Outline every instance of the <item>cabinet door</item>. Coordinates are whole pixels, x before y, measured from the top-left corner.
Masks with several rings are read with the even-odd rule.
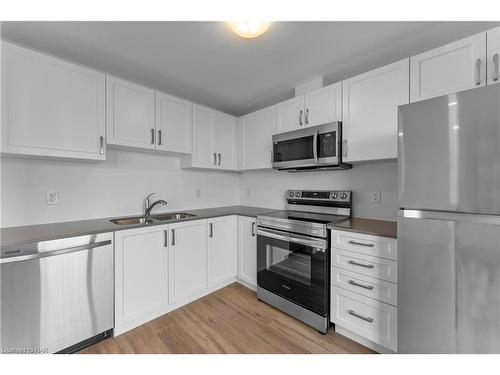
[[[275,132],[276,122],[276,106],[271,106],[244,116],[239,119],[240,133],[240,169],[246,170],[271,168],[272,136]]]
[[[222,113],[218,112],[217,115],[217,168],[233,170],[237,168],[237,154],[236,150],[237,134],[237,125],[235,117]]]
[[[106,85],[107,89],[106,93],[107,143],[113,145],[151,149],[155,149],[155,91],[118,78],[107,76],[106,81]]]
[[[206,220],[197,220],[180,223],[170,225],[169,239],[170,243],[169,252],[169,300],[170,304],[179,302],[189,298],[206,289],[207,285],[206,226]]]
[[[199,167],[216,168],[217,161],[216,148],[216,112],[211,109],[193,104],[193,138],[192,161],[192,167]]]
[[[105,160],[105,76],[98,72],[20,47],[2,41],[2,153],[39,156],[77,158],[101,160]]]
[[[210,219],[207,222],[208,237],[207,246],[208,272],[208,286],[210,287],[230,279],[236,276],[236,260],[237,256],[236,245],[236,224],[234,215],[233,216]]]
[[[239,252],[238,259],[238,277],[242,280],[251,285],[256,286],[257,284],[257,258],[256,225],[256,220],[253,218],[240,216],[242,217],[238,217],[238,248]]]
[[[305,126],[312,126],[324,124],[329,122],[340,121],[342,120],[342,84],[340,82],[318,89],[309,93],[305,94],[305,107],[304,122]]]
[[[166,151],[182,153],[191,153],[191,148],[192,109],[192,103],[160,92],[156,92],[156,149]]]
[[[165,238],[168,227],[166,225],[118,231],[115,232],[115,327],[120,333],[141,324],[150,319],[151,315],[168,305],[168,245]]]
[[[411,80],[410,87],[410,101],[413,102],[434,97],[486,85],[486,33],[481,33],[449,44],[423,53],[410,58],[410,76]]]
[[[377,69],[343,81],[343,135],[344,141],[343,160],[349,162],[397,158],[397,139],[398,105],[407,104],[409,99],[409,73],[408,58],[400,61]]]
[[[499,68],[500,60],[500,27],[487,31],[487,84],[492,84],[500,82],[500,66]]]
[[[298,129],[305,125],[304,118],[304,95],[290,99],[281,103],[277,104],[276,113],[277,122],[276,129],[276,133],[280,133]]]

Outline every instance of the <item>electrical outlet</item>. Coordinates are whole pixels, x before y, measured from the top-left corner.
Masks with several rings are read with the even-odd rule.
[[[372,203],[381,203],[381,191],[370,191],[369,194],[369,202]]]
[[[196,191],[196,196],[197,198],[201,198],[201,188],[197,188]]]
[[[250,197],[251,193],[250,188],[247,188],[246,191],[246,196],[249,197]]]
[[[47,191],[46,194],[46,205],[58,205],[59,203],[59,193],[54,191]]]

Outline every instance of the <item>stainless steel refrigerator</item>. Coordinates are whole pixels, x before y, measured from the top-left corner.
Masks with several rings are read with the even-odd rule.
[[[399,202],[398,225],[398,353],[500,353],[500,84],[490,86],[464,91],[399,107],[398,138],[399,153],[398,164],[398,190]]]

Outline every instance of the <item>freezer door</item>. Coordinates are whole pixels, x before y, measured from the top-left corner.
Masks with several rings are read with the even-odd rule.
[[[406,210],[400,212],[398,218],[398,353],[500,353],[500,216],[456,214]]]
[[[469,90],[399,107],[398,128],[398,142],[399,156],[398,161],[399,207],[406,208],[493,214],[500,214],[500,182],[500,85],[493,85],[482,88]]]

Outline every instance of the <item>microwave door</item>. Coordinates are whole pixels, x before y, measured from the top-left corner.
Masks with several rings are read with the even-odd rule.
[[[283,169],[288,168],[313,167],[317,165],[317,133],[308,131],[301,134],[295,134],[289,137],[283,137],[275,139],[273,143],[273,168]]]

